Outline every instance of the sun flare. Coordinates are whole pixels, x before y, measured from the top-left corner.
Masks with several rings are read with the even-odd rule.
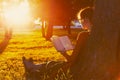
[[[19,25],[24,25],[29,24],[30,20],[31,20],[30,13],[30,9],[29,4],[27,0],[24,0],[24,1],[17,3],[12,4],[14,3],[6,3],[4,2],[3,4],[4,8],[3,6],[4,10],[3,15],[4,19],[4,23],[8,25],[12,25],[12,28],[23,27]]]

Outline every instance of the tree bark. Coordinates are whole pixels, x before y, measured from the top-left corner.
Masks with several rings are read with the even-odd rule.
[[[120,1],[118,0],[96,0],[95,5],[94,22],[92,29],[92,31],[85,48],[83,51],[83,53],[80,53],[79,57],[79,61],[76,64],[74,68],[74,74],[77,75],[78,75],[75,80],[118,80],[119,69],[120,59],[120,3],[119,5]]]
[[[52,38],[53,32],[53,25],[52,21],[49,21],[48,26],[47,25],[46,29],[47,27],[45,36],[46,40],[50,40],[51,36]]]
[[[42,37],[45,37],[45,32],[46,24],[44,20],[42,20],[42,29],[41,27],[42,31]]]

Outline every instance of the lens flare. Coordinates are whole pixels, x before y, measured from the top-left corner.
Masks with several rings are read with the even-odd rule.
[[[24,25],[29,24],[29,23],[31,19],[30,14],[30,9],[29,4],[27,0],[24,1],[19,3],[20,4],[16,3],[15,5],[15,2],[13,6],[11,3],[11,5],[4,8],[4,13],[3,11],[4,15],[4,20],[5,24],[10,25],[15,25],[13,26],[12,27],[12,28],[21,27],[23,26],[17,26],[20,25]],[[4,3],[6,7],[7,4]]]

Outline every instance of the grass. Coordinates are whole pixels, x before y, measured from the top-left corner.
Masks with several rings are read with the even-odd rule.
[[[57,52],[53,45],[50,41],[46,41],[41,35],[41,30],[37,30],[39,31],[34,31],[18,32],[13,32],[13,35],[8,44],[6,48],[3,53],[0,54],[0,80],[25,80],[25,74],[24,74],[25,72],[24,67],[22,61],[22,57],[25,56],[27,58],[33,58],[34,62],[36,63],[40,63],[53,60],[58,61],[63,61],[66,59],[58,52]],[[53,33],[55,35],[61,36],[64,35],[68,35],[73,43],[74,45],[75,43],[75,41],[77,34],[80,30],[79,29],[75,30],[77,29],[72,29],[72,34],[70,35],[69,36],[65,30],[57,29],[55,29]],[[3,37],[0,37],[0,42],[2,41]],[[3,33],[0,33],[0,35],[4,36],[3,35]]]

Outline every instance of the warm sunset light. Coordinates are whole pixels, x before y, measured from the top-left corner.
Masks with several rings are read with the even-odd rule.
[[[29,9],[30,11],[29,6],[29,4],[27,0],[25,0],[21,2],[18,2],[14,3],[16,2],[12,3],[13,2],[9,3],[11,2],[6,3],[8,2],[3,2],[3,15],[5,23],[5,24],[10,25],[15,25],[17,26],[14,26],[11,28],[22,27],[17,25],[21,25],[24,25],[29,23],[31,18],[30,19],[30,14]]]
[[[34,21],[34,25],[35,24],[42,26],[42,22],[41,22],[40,18],[38,18]]]

